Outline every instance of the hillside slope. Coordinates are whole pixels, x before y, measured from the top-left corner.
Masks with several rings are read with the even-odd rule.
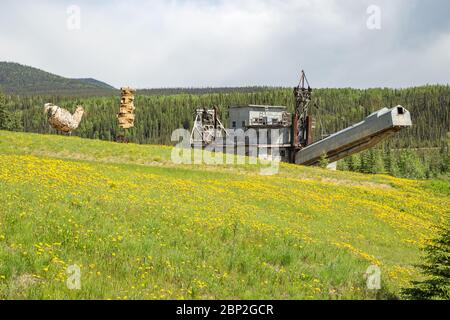
[[[0,298],[162,299],[201,298],[242,299],[299,299],[357,299],[398,297],[399,288],[420,277],[413,265],[420,260],[419,247],[435,234],[435,225],[441,224],[448,218],[450,203],[448,184],[430,181],[426,182],[329,171],[283,164],[277,176],[259,176],[259,166],[176,166],[170,162],[171,147],[127,145],[69,137],[4,132],[0,130],[0,191],[3,197],[0,219]],[[382,273],[382,289],[377,295],[366,290],[364,275],[369,265],[378,264]],[[77,264],[81,269],[81,290],[69,290],[66,286],[66,267]]]
[[[39,69],[10,62],[0,62],[0,87],[4,92],[9,94],[30,95],[111,95],[116,93],[116,89],[110,85],[94,79],[69,79],[43,71]]]

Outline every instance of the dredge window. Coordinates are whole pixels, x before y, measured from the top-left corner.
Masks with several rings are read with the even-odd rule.
[[[398,107],[397,110],[399,115],[403,115],[404,113],[404,108],[400,107]]]

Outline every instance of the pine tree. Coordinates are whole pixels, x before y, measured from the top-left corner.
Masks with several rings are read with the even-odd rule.
[[[17,130],[15,131],[22,130],[22,127],[23,128],[21,119],[22,117],[22,111],[11,112],[8,108],[5,97],[0,91],[0,130]]]
[[[425,280],[412,282],[413,287],[402,290],[402,294],[409,299],[420,300],[426,300],[437,299],[450,300],[450,226],[442,227],[440,237],[424,249],[426,253],[425,263],[419,267],[426,278]]]
[[[360,168],[360,172],[369,174],[370,172],[371,174],[372,163],[372,159],[370,151],[364,151],[366,152],[362,152],[360,156],[361,161]]]
[[[349,160],[349,167],[350,171],[360,172],[361,170],[361,158],[360,154],[354,154],[348,158]]]
[[[450,172],[450,132],[448,133],[447,134],[447,141],[443,157],[444,157],[443,162],[443,172]]]
[[[403,177],[413,179],[423,179],[425,176],[425,169],[424,165],[420,160],[417,155],[409,151],[404,151],[400,156],[399,163],[400,175]]]
[[[319,163],[319,167],[323,168],[327,168],[327,167],[329,164],[329,162],[327,158],[327,156],[324,152],[321,157]]]
[[[379,174],[381,174],[386,173],[384,160],[381,154],[380,150],[374,150],[373,156],[372,173]]]
[[[10,116],[7,110],[6,105],[6,100],[4,95],[0,92],[0,130],[7,130],[7,124],[8,124],[10,120]]]

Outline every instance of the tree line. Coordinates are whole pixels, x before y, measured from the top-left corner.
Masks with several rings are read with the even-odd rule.
[[[448,168],[448,149],[447,134],[450,130],[450,87],[437,85],[402,89],[319,89],[314,90],[311,113],[316,120],[314,135],[315,140],[359,122],[369,114],[384,107],[393,107],[400,104],[410,111],[413,119],[413,127],[401,131],[377,147],[339,162],[340,169],[371,173],[379,173],[383,172],[398,176],[421,178],[433,177],[445,173]],[[287,106],[288,110],[292,112],[294,107],[292,88],[245,88],[233,91],[228,88],[223,89],[196,91],[189,89],[182,91],[172,91],[168,90],[166,94],[151,90],[138,92],[135,103],[136,107],[136,115],[135,128],[123,132],[119,127],[116,116],[120,101],[120,96],[79,97],[71,97],[63,95],[37,95],[33,96],[3,95],[0,101],[0,128],[4,129],[40,133],[56,133],[49,126],[43,111],[43,104],[50,102],[72,111],[81,104],[87,112],[78,130],[72,133],[80,137],[113,141],[120,135],[124,134],[132,142],[144,144],[171,144],[171,133],[178,128],[192,128],[195,108],[218,106],[222,122],[228,123],[228,107],[234,105],[259,104]]]

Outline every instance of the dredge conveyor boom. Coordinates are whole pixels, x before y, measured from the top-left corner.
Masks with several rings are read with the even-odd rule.
[[[324,139],[310,145],[298,151],[295,156],[295,163],[303,165],[317,165],[323,156],[331,163],[370,148],[403,128],[412,126],[411,116],[408,110],[400,106],[390,109],[384,108],[368,116],[365,120],[350,127],[340,131]]]

